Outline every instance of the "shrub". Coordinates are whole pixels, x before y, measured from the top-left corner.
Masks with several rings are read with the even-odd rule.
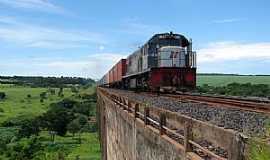
[[[2,125],[4,127],[9,127],[22,126],[26,121],[30,119],[34,119],[34,116],[30,114],[21,114],[23,115],[18,115],[20,116],[10,118],[3,122]]]
[[[268,85],[264,84],[255,84],[247,83],[243,84],[237,83],[231,83],[226,86],[222,86],[216,87],[210,86],[206,84],[205,84],[202,86],[198,86],[197,89],[198,92],[203,93],[227,95],[238,96],[251,96],[266,97],[270,95],[270,88]]]
[[[0,155],[3,154],[4,150],[5,152],[7,148],[7,144],[13,141],[14,138],[15,140],[18,134],[18,128],[14,127],[0,127]]]
[[[18,135],[20,138],[25,137],[29,138],[32,135],[38,135],[40,131],[40,123],[41,123],[39,118],[32,118],[34,119],[29,119],[25,120],[23,124],[20,127],[19,131],[19,135]]]
[[[18,130],[18,137],[21,138],[26,137],[30,137],[32,135],[38,135],[38,134],[40,130],[40,121],[39,117],[35,117],[31,115],[22,115],[20,116],[16,116],[18,117],[11,118],[3,122],[2,125],[4,127],[16,127]]]
[[[259,141],[261,140],[256,140],[252,139],[251,141],[250,139],[249,146],[250,148],[248,158],[250,160],[269,160],[270,158],[270,146],[262,142]]]
[[[68,125],[67,127],[69,132],[73,134],[74,137],[75,133],[79,132],[81,128],[81,126],[78,120],[76,119],[72,121],[71,121]]]
[[[76,93],[78,93],[80,91],[74,86],[71,87],[71,92]]]
[[[11,159],[22,160],[33,159],[35,154],[42,150],[43,150],[44,147],[42,145],[39,141],[37,137],[32,137],[28,139],[23,139],[17,142],[9,144],[7,150],[7,156]]]
[[[4,99],[6,96],[5,92],[0,92],[0,100]]]
[[[42,92],[40,95],[41,100],[42,99],[46,99],[47,97],[47,93],[46,92]]]
[[[48,91],[51,95],[55,95],[56,93],[55,89],[49,88]]]

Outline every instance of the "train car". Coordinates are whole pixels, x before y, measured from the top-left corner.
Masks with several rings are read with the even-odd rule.
[[[188,40],[182,35],[178,34],[175,34],[171,33],[156,34],[142,47],[129,56],[127,58],[127,72],[123,79],[125,88],[130,89],[139,88],[144,89],[155,90],[175,90],[178,88],[194,88],[196,85],[196,53],[192,51],[192,42]]]
[[[97,83],[98,86],[102,86],[107,87],[109,83],[109,75],[107,74],[105,74]]]
[[[130,89],[139,89],[155,91],[175,90],[185,88],[195,88],[196,84],[196,52],[192,52],[192,41],[188,39],[182,35],[178,34],[174,34],[172,32],[159,34],[154,35],[150,40],[132,54],[125,59],[122,59],[115,65],[112,68],[106,75],[107,75],[103,82],[107,83],[107,86],[112,87]]]
[[[122,79],[123,77],[126,73],[126,59],[121,59],[117,64],[113,66],[111,70],[109,72],[109,85],[110,87],[119,88],[123,88],[124,84],[123,86],[123,81]]]

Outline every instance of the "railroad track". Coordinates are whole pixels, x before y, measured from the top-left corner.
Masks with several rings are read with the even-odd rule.
[[[203,103],[213,107],[222,107],[239,109],[249,111],[261,113],[268,114],[270,115],[270,103],[267,101],[266,101],[246,100],[234,98],[219,97],[202,95],[195,95],[179,92],[177,92],[173,94],[167,94],[163,93],[160,95],[167,97],[175,99],[179,101],[184,101],[196,103]]]
[[[158,93],[160,94],[153,92],[140,92],[140,94],[155,96],[161,96],[171,98],[180,102],[188,102],[206,104],[211,107],[217,107],[230,108],[243,110],[266,114],[270,115],[270,101],[260,100],[249,99],[245,99],[233,97],[229,97],[206,95],[200,95],[189,93],[185,93],[177,91],[174,93]]]
[[[147,106],[152,105],[158,108],[185,115],[193,118],[197,120],[206,122],[221,127],[238,131],[247,135],[260,135],[264,136],[266,130],[265,126],[270,116],[269,107],[270,109],[270,103],[257,102],[257,101],[254,102],[250,100],[246,101],[242,99],[238,101],[237,97],[219,97],[215,96],[214,98],[210,96],[204,95],[198,95],[195,93],[181,93],[167,94],[161,92],[159,96],[156,92],[144,92],[121,90],[116,90],[112,89],[112,93],[118,94],[126,97],[137,102],[142,102],[143,105]]]
[[[189,93],[185,93],[177,91],[174,93],[161,93],[159,94],[155,92],[139,92],[131,91],[136,94],[141,94],[153,96],[161,96],[171,98],[180,102],[188,102],[206,104],[211,107],[219,107],[237,109],[248,111],[250,111],[270,115],[270,101],[264,100],[249,99],[245,98],[245,99],[233,97],[214,96],[210,95],[201,95]]]

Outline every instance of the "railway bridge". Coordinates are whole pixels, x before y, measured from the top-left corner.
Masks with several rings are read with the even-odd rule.
[[[102,154],[102,160],[187,160],[202,160],[206,159],[213,160],[241,160],[245,159],[246,148],[246,138],[238,132],[228,129],[220,128],[211,124],[193,119],[187,116],[152,106],[146,103],[132,100],[125,96],[116,94],[107,89],[102,88],[98,88],[97,116],[100,129],[99,132],[101,142]]]

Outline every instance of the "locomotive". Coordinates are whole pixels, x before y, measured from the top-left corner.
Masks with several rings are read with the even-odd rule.
[[[168,91],[166,90],[174,91],[178,89],[189,88],[195,88],[196,84],[196,52],[192,51],[192,40],[189,40],[184,36],[180,34],[175,34],[171,32],[167,33],[156,34],[152,37],[141,47],[125,59],[122,59],[110,69],[108,73],[104,75],[98,83],[98,86],[111,87],[115,88],[130,89],[139,89],[155,91]]]

